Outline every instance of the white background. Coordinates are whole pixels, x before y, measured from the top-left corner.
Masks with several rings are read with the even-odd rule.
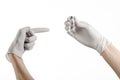
[[[15,80],[15,76],[13,68],[11,64],[6,60],[5,55],[19,28],[26,27],[24,26],[39,27],[46,27],[50,28],[50,32],[46,33],[36,34],[38,37],[38,41],[37,39],[36,44],[33,49],[33,50],[25,52],[24,56],[23,57],[25,63],[28,69],[31,74],[35,79],[36,80],[119,80],[115,73],[113,71],[100,55],[94,50],[90,48],[84,46],[78,42],[68,35],[64,29],[64,22],[68,16],[72,15],[78,17],[79,20],[85,21],[92,25],[100,32],[110,40],[112,41],[115,46],[119,49],[120,49],[120,35],[119,37],[120,31],[119,29],[120,25],[120,4],[119,0],[1,0],[0,3],[0,80]]]

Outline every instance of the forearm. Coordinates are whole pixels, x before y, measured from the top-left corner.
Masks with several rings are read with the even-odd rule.
[[[120,54],[119,50],[115,48],[112,44],[111,44],[107,46],[101,54],[102,57],[103,55],[103,57],[111,67],[115,72],[118,76],[120,79]]]
[[[15,71],[16,76],[17,80],[34,80],[28,71],[23,62],[22,58],[19,57],[13,54],[8,54],[10,60],[12,64]]]

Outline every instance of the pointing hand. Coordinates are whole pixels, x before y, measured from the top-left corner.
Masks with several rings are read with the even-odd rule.
[[[37,38],[35,35],[35,33],[47,32],[50,30],[47,28],[35,28],[25,27],[21,29],[20,29],[17,34],[16,37],[12,43],[8,51],[6,57],[7,55],[7,60],[8,58],[8,54],[12,53],[13,54],[18,55],[16,56],[22,57],[23,53],[27,50],[31,50],[33,47]]]

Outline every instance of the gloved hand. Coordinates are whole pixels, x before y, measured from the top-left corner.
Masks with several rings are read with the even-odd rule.
[[[69,17],[68,17],[66,22],[65,23],[65,27],[66,25],[65,29],[67,30],[67,33],[73,37],[78,41],[83,44],[96,50],[100,53],[102,53],[105,47],[109,44],[110,44],[110,41],[109,41],[104,37],[96,30],[90,25],[89,24],[85,22],[80,21],[75,17],[71,16]]]
[[[35,40],[38,38],[35,36],[35,32],[36,33],[46,32],[50,30],[47,28],[33,28],[31,29],[30,27],[27,27],[20,29],[17,34],[15,39],[12,43],[6,55],[6,56],[9,61],[8,54],[14,54],[20,57],[22,57],[23,53],[27,50],[31,50],[33,47],[35,43]]]

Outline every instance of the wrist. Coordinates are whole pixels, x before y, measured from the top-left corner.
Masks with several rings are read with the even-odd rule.
[[[22,60],[22,58],[18,56],[13,53],[7,53],[6,56],[7,60],[10,62],[14,61],[13,60],[13,58],[17,58]]]
[[[9,50],[6,55],[7,60],[11,62],[9,58],[10,53],[11,54],[16,56],[20,58],[21,58],[24,52],[21,52],[15,49],[13,50]]]
[[[96,50],[101,54],[104,50],[111,42],[109,40],[102,36],[100,41],[98,42]]]

